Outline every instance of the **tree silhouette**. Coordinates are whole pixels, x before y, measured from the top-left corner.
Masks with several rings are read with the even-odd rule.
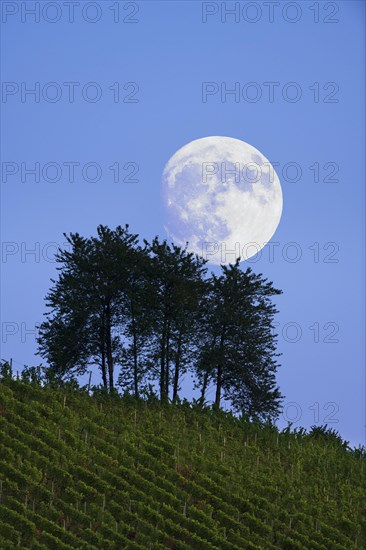
[[[200,314],[200,309],[204,288],[203,278],[206,273],[205,261],[175,245],[170,246],[166,241],[160,242],[156,236],[149,247],[152,278],[155,291],[155,301],[153,331],[153,345],[151,351],[151,358],[152,364],[159,365],[159,384],[161,401],[168,400],[171,385],[173,393],[172,400],[177,400],[180,376],[186,371],[187,367],[193,360],[193,355],[198,344],[195,337],[197,331]]]
[[[105,226],[98,226],[98,237],[86,239],[77,234],[64,235],[72,251],[60,250],[56,256],[60,273],[58,281],[52,280],[54,286],[46,297],[46,305],[50,310],[47,314],[47,321],[41,325],[38,342],[40,355],[47,359],[52,369],[63,374],[72,373],[83,374],[89,364],[97,364],[100,368],[104,387],[114,391],[114,366],[121,356],[122,350],[122,340],[117,334],[124,322],[123,307],[126,296],[127,282],[133,262],[133,254],[138,236],[129,233],[128,226],[124,228],[118,226],[114,232]]]
[[[201,388],[200,403],[204,402],[209,384],[215,384],[214,408],[219,408],[223,399],[230,401],[233,409],[249,418],[268,419],[278,415],[281,396],[274,377],[277,369],[276,336],[273,329],[273,320],[277,311],[272,302],[272,297],[281,293],[267,279],[248,268],[243,272],[238,261],[233,265],[221,266],[221,274],[207,276],[206,261],[178,246],[155,238],[150,242],[139,243],[138,235],[130,233],[128,226],[112,229],[99,225],[96,237],[85,238],[76,233],[65,236],[71,250],[59,250],[57,257],[59,276],[46,296],[47,318],[40,328],[38,353],[48,361],[50,371],[57,377],[71,377],[84,374],[89,366],[96,365],[100,368],[103,387],[110,392],[115,391],[115,371],[119,369],[117,384],[126,392],[131,393],[137,398],[150,387],[158,387],[161,401],[177,401],[183,376],[188,372],[196,376],[196,386]]]
[[[275,381],[276,362],[275,341],[276,336],[273,332],[273,320],[276,310],[270,299],[270,297],[282,293],[260,275],[255,275],[249,267],[246,271],[241,271],[238,260],[235,265],[223,266],[221,276],[212,275],[208,283],[208,289],[206,299],[206,311],[205,336],[200,358],[197,365],[198,375],[202,384],[201,398],[203,401],[209,381],[213,381],[216,387],[215,400],[215,407],[219,409],[222,396],[230,400],[235,409],[250,417],[277,414],[281,397]]]

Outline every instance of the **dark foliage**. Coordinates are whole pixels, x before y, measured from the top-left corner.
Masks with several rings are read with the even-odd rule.
[[[128,225],[112,230],[104,226],[98,226],[97,237],[85,238],[76,233],[65,236],[70,250],[59,250],[57,257],[59,276],[46,297],[47,319],[40,327],[39,353],[49,364],[49,376],[62,379],[82,375],[95,364],[100,369],[103,387],[110,392],[115,391],[116,381],[118,387],[138,397],[158,388],[161,401],[178,401],[181,382],[186,373],[194,374],[201,391],[200,405],[204,403],[208,385],[213,384],[216,388],[215,407],[219,409],[222,398],[232,403],[232,409],[248,418],[266,420],[277,416],[282,397],[276,384],[275,375],[277,367],[276,338],[273,328],[273,319],[277,311],[270,299],[281,293],[260,274],[256,274],[248,267],[244,272],[237,261],[234,265],[222,266],[221,274],[208,277],[205,261],[184,249],[155,238],[149,243],[139,244],[138,235],[130,233]]]

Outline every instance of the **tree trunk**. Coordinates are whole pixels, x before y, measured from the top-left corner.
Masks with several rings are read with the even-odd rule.
[[[170,355],[169,357],[170,351],[170,328],[168,323],[168,327],[166,341],[166,357],[165,378],[165,400],[168,401],[169,396],[170,374]]]
[[[200,402],[201,406],[203,406],[205,398],[205,395],[207,387],[209,374],[208,368],[205,372],[203,382],[201,393]]]
[[[181,351],[182,339],[182,328],[181,328],[178,339],[177,352],[175,364],[174,380],[173,389],[173,403],[175,403],[177,399],[178,395],[178,389],[180,370]]]
[[[106,390],[108,386],[107,382],[106,363],[105,352],[104,345],[103,343],[102,354],[102,361],[101,366],[102,374],[103,386]]]
[[[216,388],[215,405],[214,403],[215,408],[219,409],[220,405],[221,396],[222,382],[222,365],[221,360],[218,365],[217,372],[217,383]]]
[[[203,405],[207,388],[210,372],[212,372],[212,367],[207,364],[206,369],[204,375],[202,389],[201,391],[200,404]],[[212,357],[214,354],[217,336],[215,335],[213,338],[210,350],[210,360],[212,363]]]
[[[165,392],[164,387],[165,389],[165,320],[164,323],[163,332],[161,340],[160,359],[160,399],[162,403],[164,400]]]
[[[101,341],[100,339],[101,357],[101,366],[102,376],[103,386],[106,390],[108,386],[107,381],[106,363],[105,342],[105,326],[104,313],[102,316],[102,324],[100,333]]]
[[[223,364],[223,355],[224,333],[224,329],[223,329],[221,334],[220,343],[220,348],[219,359],[217,369],[217,379],[216,392],[214,408],[219,409],[220,405],[221,395],[222,386]]]
[[[132,322],[133,340],[133,364],[134,372],[133,370],[134,384],[134,390],[135,396],[138,400],[139,396],[138,381],[138,359],[137,346],[137,342],[136,325],[134,317]]]
[[[114,373],[113,375],[114,368],[113,361],[112,346],[111,323],[111,316],[110,305],[108,302],[106,310],[106,340],[107,360],[109,379],[109,391],[112,392],[114,388]]]

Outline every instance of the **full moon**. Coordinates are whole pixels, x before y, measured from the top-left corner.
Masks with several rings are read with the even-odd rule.
[[[195,253],[214,264],[225,264],[234,263],[237,258],[243,261],[257,254],[270,240],[275,232],[280,220],[282,211],[282,192],[279,179],[272,165],[260,151],[251,145],[239,139],[220,136],[212,136],[195,140],[180,148],[169,160],[164,169],[162,179],[162,190],[166,216],[165,230],[174,243]]]

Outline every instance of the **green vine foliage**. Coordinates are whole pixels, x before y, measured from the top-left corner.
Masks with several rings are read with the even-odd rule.
[[[101,392],[91,395],[83,388],[40,383],[39,371],[28,370],[19,380],[14,380],[7,366],[2,365],[0,376],[0,549],[67,549],[197,549],[236,550],[241,549],[338,550],[361,549],[366,546],[366,453],[363,447],[352,450],[335,432],[324,427],[313,427],[310,432],[288,429],[280,432],[272,425],[249,422],[226,413],[184,402],[164,406],[148,397],[137,400],[127,396],[108,396]]]

